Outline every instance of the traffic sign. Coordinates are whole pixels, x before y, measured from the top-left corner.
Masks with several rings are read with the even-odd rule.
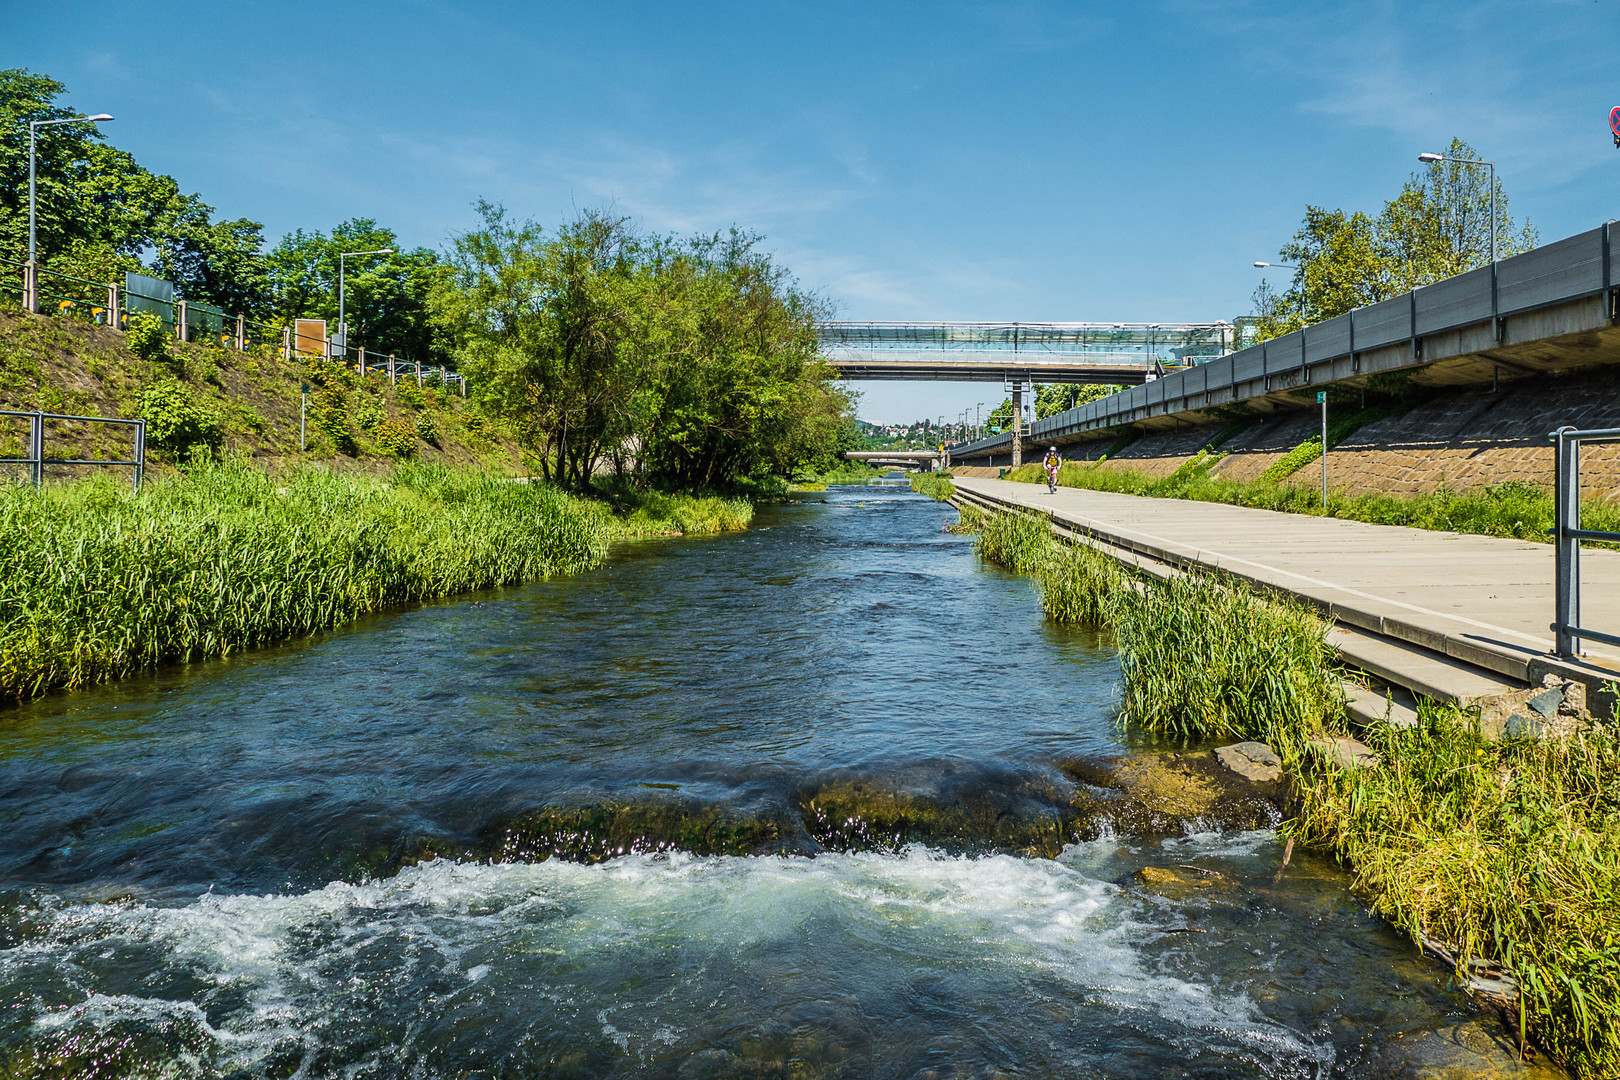
[[[1318,391],[1316,398],[1317,403],[1325,403],[1327,396],[1326,391]]]
[[[1620,105],[1611,109],[1609,116],[1609,120],[1616,147],[1620,147]]]

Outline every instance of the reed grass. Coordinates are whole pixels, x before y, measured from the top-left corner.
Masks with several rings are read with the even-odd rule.
[[[980,558],[1018,573],[1037,574],[1057,555],[1057,543],[1045,518],[1018,513],[996,513],[988,516],[979,530],[975,547]]]
[[[917,473],[910,476],[910,485],[914,491],[941,501],[949,500],[955,496],[955,488],[950,476],[933,473]]]
[[[277,480],[235,460],[155,480],[138,496],[112,480],[0,490],[0,697],[17,698],[114,679],[162,662],[206,658],[331,627],[388,606],[580,571],[599,565],[614,538],[655,533],[711,531],[745,527],[752,509],[746,502],[709,497],[660,496],[617,518],[606,504],[480,471],[401,464],[385,479],[344,477],[311,468]]]
[[[1481,739],[1473,722],[1454,708],[1424,704],[1418,726],[1407,730],[1375,727],[1363,736],[1384,757],[1384,767],[1348,773],[1317,768],[1299,777],[1303,810],[1292,826],[1298,837],[1331,849],[1354,867],[1358,888],[1371,898],[1373,909],[1415,937],[1435,938],[1456,950],[1462,968],[1478,960],[1499,964],[1518,982],[1521,1028],[1581,1078],[1620,1076],[1620,745],[1613,731],[1598,726],[1565,739],[1492,742]]]

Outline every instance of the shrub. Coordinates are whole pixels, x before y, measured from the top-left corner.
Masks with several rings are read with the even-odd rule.
[[[400,459],[409,459],[417,454],[416,430],[406,422],[395,420],[384,420],[375,427],[374,436],[380,449],[391,456]]]
[[[412,381],[401,381],[396,388],[396,394],[398,398],[411,408],[419,411],[427,406],[423,390]]]
[[[322,386],[311,396],[309,408],[311,417],[317,429],[325,433],[339,452],[352,456],[357,449],[350,427],[348,391],[340,381],[331,381]]]
[[[163,321],[156,315],[146,312],[140,312],[129,315],[126,325],[126,341],[131,351],[141,359],[149,361],[167,360],[170,337],[166,332]]]
[[[376,396],[368,394],[362,397],[355,411],[356,421],[363,431],[374,433],[380,424],[386,420],[386,411],[382,399]]]
[[[437,420],[432,413],[423,413],[416,418],[416,433],[423,440],[437,448],[440,444],[440,432]]]
[[[182,461],[192,458],[201,450],[212,454],[223,445],[223,433],[218,413],[207,403],[199,399],[193,390],[172,378],[142,388],[139,398],[141,413],[147,423],[147,443],[172,461]]]

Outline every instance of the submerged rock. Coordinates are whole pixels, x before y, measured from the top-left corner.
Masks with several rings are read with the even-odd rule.
[[[1174,869],[1147,865],[1131,876],[1135,883],[1169,899],[1180,900],[1208,891],[1232,886],[1232,882],[1221,874],[1192,867]]]
[[[1263,742],[1247,741],[1218,748],[1214,752],[1217,759],[1225,768],[1253,782],[1260,783],[1274,783],[1282,778],[1281,759],[1270,746]]]

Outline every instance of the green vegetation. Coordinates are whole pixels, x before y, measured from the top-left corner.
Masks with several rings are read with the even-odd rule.
[[[955,494],[955,488],[950,476],[934,473],[915,473],[909,478],[910,486],[915,491],[941,501],[950,500]]]
[[[617,518],[605,503],[568,496],[544,484],[514,482],[487,472],[430,465],[400,466],[385,479],[343,477],[308,468],[278,480],[233,459],[219,465],[200,462],[184,474],[156,480],[137,496],[121,481],[99,480],[41,488],[0,488],[0,697],[31,697],[51,689],[109,680],[161,662],[221,656],[240,648],[324,629],[384,607],[588,569],[602,561],[610,541],[620,537],[744,527],[750,510],[746,502],[654,495]]]
[[[210,402],[185,385],[173,379],[165,379],[142,387],[139,400],[140,414],[147,420],[147,439],[149,447],[173,462],[189,461],[198,453],[214,454],[223,444],[224,437],[218,412]]]
[[[485,410],[506,418],[544,477],[583,493],[600,463],[610,463],[617,477],[629,471],[657,487],[699,490],[727,488],[741,480],[829,467],[856,437],[848,416],[851,400],[818,354],[819,305],[759,248],[759,237],[741,233],[683,238],[640,237],[620,218],[589,210],[551,234],[531,222],[514,221],[501,207],[480,204],[483,227],[455,239],[453,285],[438,295],[441,314],[460,342],[459,360]]]
[[[1302,839],[1327,847],[1354,866],[1358,883],[1378,912],[1415,937],[1426,936],[1453,946],[1463,966],[1479,959],[1501,965],[1520,985],[1521,1027],[1583,1079],[1620,1075],[1620,745],[1613,731],[1599,726],[1567,739],[1486,742],[1457,710],[1426,705],[1413,729],[1375,728],[1364,737],[1386,762],[1381,768],[1348,773],[1318,768],[1301,774],[1303,809],[1293,828]]]
[[[1553,522],[1552,494],[1520,481],[1459,492],[1444,490],[1408,496],[1330,492],[1326,507],[1322,507],[1320,490],[1314,486],[1263,480],[1248,482],[1210,477],[1209,470],[1222,455],[1207,453],[1168,477],[1157,478],[1119,466],[1071,462],[1063,464],[1057,479],[1061,486],[1162,498],[1180,498],[1368,522],[1547,542]],[[1620,506],[1588,500],[1581,505],[1584,528],[1620,531]],[[1038,463],[1009,472],[1007,479],[1030,483],[1045,483]]]
[[[1308,205],[1299,232],[1278,250],[1282,261],[1297,267],[1288,290],[1278,295],[1264,282],[1254,293],[1254,328],[1261,341],[1487,264],[1490,256],[1491,217],[1496,217],[1500,258],[1531,250],[1537,243],[1536,231],[1527,223],[1520,228],[1509,214],[1507,197],[1499,181],[1493,192],[1487,167],[1446,160],[1428,165],[1414,174],[1377,217]],[[1480,154],[1460,139],[1453,139],[1445,157],[1477,160]]]
[[[1469,716],[1424,702],[1415,728],[1375,727],[1361,734],[1383,762],[1376,768],[1344,772],[1307,749],[1310,737],[1346,730],[1324,623],[1299,605],[1261,597],[1240,583],[1214,575],[1181,575],[1162,581],[1137,576],[1094,547],[1059,543],[1039,518],[1006,514],[967,519],[980,533],[980,555],[1037,577],[1045,609],[1055,620],[1109,627],[1118,641],[1125,686],[1122,721],[1186,738],[1266,740],[1282,757],[1298,799],[1290,833],[1349,862],[1374,909],[1411,935],[1439,941],[1455,954],[1459,972],[1481,965],[1499,967],[1519,983],[1519,1027],[1581,1078],[1610,1077],[1620,1071],[1620,763],[1620,738],[1601,725],[1564,739],[1486,741]]]
[[[814,471],[800,474],[801,478],[809,481],[823,484],[848,483],[862,483],[881,478],[887,475],[890,470],[871,466],[860,460],[836,459],[835,463],[829,467]]]

